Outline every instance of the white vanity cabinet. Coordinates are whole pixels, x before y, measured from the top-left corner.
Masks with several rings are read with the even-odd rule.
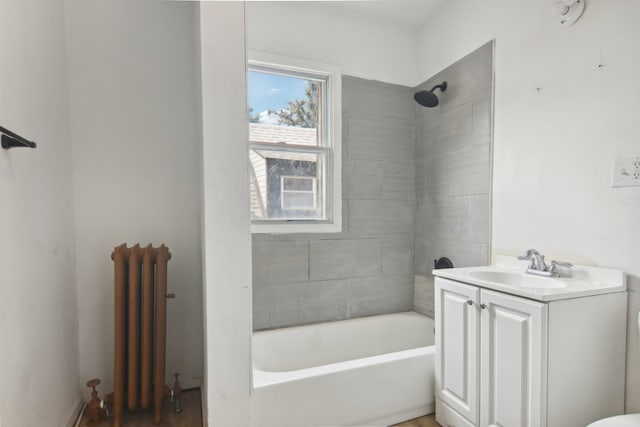
[[[542,302],[439,277],[435,278],[436,355],[435,359],[436,391],[436,419],[442,426],[469,427],[581,427],[597,419],[624,412],[624,397],[626,320],[626,292],[620,292]]]

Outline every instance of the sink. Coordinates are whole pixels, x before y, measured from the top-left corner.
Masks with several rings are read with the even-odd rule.
[[[497,271],[469,271],[468,275],[477,279],[501,284],[511,286],[542,289],[554,289],[566,287],[566,282],[552,278],[543,277],[528,275],[524,273]]]
[[[561,277],[546,277],[525,273],[529,262],[513,257],[497,255],[495,265],[438,269],[431,271],[435,277],[452,280],[486,289],[493,290],[544,302],[610,293],[626,291],[626,277],[623,271],[599,267],[576,265],[570,268],[563,268]]]

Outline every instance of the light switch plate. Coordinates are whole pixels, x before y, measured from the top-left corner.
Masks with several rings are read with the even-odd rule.
[[[640,186],[640,156],[634,157],[617,157],[614,159],[612,171],[612,187]]]

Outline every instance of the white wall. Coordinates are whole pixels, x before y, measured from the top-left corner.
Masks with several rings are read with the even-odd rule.
[[[2,2],[2,24],[0,28],[0,124],[38,143],[37,149],[18,148],[0,151],[0,417],[3,426],[65,426],[79,402],[78,381],[78,325],[74,270],[74,237],[72,203],[71,155],[66,76],[63,1],[59,0],[8,0]]]
[[[550,258],[621,269],[629,273],[630,301],[630,319],[640,307],[640,248],[640,188],[610,188],[611,161],[616,154],[640,155],[638,120],[640,113],[640,49],[636,46],[640,36],[640,3],[633,0],[587,0],[585,13],[580,21],[568,28],[560,27],[551,13],[551,1],[528,0],[519,2],[451,0],[422,28],[419,43],[420,71],[425,79],[495,37],[495,114],[492,254],[518,254],[528,248],[537,248]],[[627,387],[627,411],[640,411],[640,357],[637,350],[636,327],[635,320],[629,322],[630,336]]]
[[[201,181],[199,171],[200,148],[197,116],[196,55],[194,3],[147,0],[66,0],[71,123],[73,146],[73,180],[75,196],[80,365],[81,387],[89,378],[100,377],[103,381],[100,390],[101,394],[112,391],[113,361],[113,263],[110,258],[113,248],[122,242],[160,245],[164,242],[173,254],[168,267],[169,292],[176,292],[176,299],[168,301],[167,383],[173,372],[180,372],[183,388],[198,386],[203,372],[201,235],[200,216]]]
[[[387,22],[343,9],[329,2],[321,5],[305,2],[288,2],[248,2],[246,15],[247,43],[249,49],[291,57],[311,60],[340,66],[343,74],[369,79],[413,86],[419,83],[417,71],[416,44],[417,39],[412,29]]]
[[[203,166],[205,306],[206,341],[205,346],[206,382],[204,398],[208,407],[208,426],[243,427],[249,425],[251,383],[250,379],[251,365],[250,345],[251,333],[251,250],[248,184],[248,138],[246,96],[242,96],[246,91],[244,12],[244,2],[203,2],[200,7],[202,94]]]

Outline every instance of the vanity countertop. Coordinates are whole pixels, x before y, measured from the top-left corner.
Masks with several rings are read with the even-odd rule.
[[[434,276],[448,279],[544,302],[594,295],[626,291],[626,276],[623,271],[598,267],[575,265],[569,268],[561,268],[561,277],[543,277],[525,273],[529,261],[521,261],[514,257],[502,256],[497,256],[495,266],[453,268],[432,270]]]

